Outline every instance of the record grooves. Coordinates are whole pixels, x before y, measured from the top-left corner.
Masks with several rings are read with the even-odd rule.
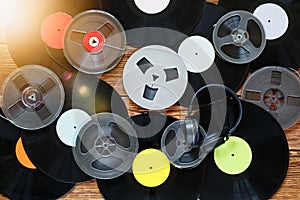
[[[158,27],[172,29],[186,34],[190,33],[197,23],[201,18],[202,14],[202,10],[204,6],[205,2],[204,0],[188,0],[184,1],[178,0],[174,0],[170,1],[169,5],[162,11],[158,13],[154,14],[149,14],[142,11],[138,8],[134,0],[126,0],[122,1],[116,0],[101,0],[101,5],[103,9],[111,13],[119,19],[123,25],[126,31],[127,30],[144,27]]]
[[[210,153],[207,158],[207,177],[204,189],[201,195],[201,199],[268,199],[274,194],[281,185],[286,175],[289,163],[289,150],[287,141],[283,131],[274,118],[261,108],[253,104],[242,101],[244,113],[241,123],[234,134],[232,135],[241,138],[249,144],[252,152],[252,160],[250,165],[244,172],[234,175],[230,175],[223,172],[216,166],[214,159],[214,152]]]
[[[204,182],[205,172],[205,165],[204,163],[195,168],[187,170],[181,170],[171,166],[171,172],[166,182],[159,186],[150,188],[143,186],[135,180],[132,172],[128,172],[118,178],[109,180],[97,180],[100,191],[106,199],[149,199],[197,199],[201,191],[202,186]],[[160,149],[160,142],[163,130],[176,119],[157,113],[145,113],[132,117],[137,134],[139,138],[139,153],[143,150],[151,148]],[[155,130],[160,130],[157,134]]]
[[[238,91],[247,77],[249,70],[249,64],[236,64],[228,62],[222,59],[216,54],[214,64],[207,70],[201,73],[194,73],[188,72],[189,82],[190,86],[186,89],[185,93],[182,97],[179,102],[181,105],[188,106],[191,98],[196,91],[207,84],[214,83],[224,84],[233,90]],[[192,35],[197,35],[204,36],[212,42],[212,35],[214,27],[217,22],[223,15],[227,13],[226,9],[220,6],[216,5],[212,3],[206,3],[203,14],[202,19],[195,28],[192,32]],[[220,73],[223,82],[217,82],[216,80],[218,79],[215,73]],[[198,98],[198,103],[202,99]]]
[[[11,199],[18,200],[18,199],[27,200],[54,199],[59,198],[64,195],[72,189],[75,185],[56,181],[45,175],[37,169],[31,169],[27,168],[20,163],[17,158],[15,152],[16,144],[20,136],[20,129],[14,126],[7,121],[1,118],[0,121],[1,128],[0,137],[0,180],[0,193]]]
[[[92,178],[80,170],[75,161],[72,154],[72,147],[64,144],[59,138],[56,132],[56,121],[47,127],[36,131],[28,131],[24,130],[21,135],[23,140],[25,150],[28,152],[28,156],[39,169],[49,176],[57,180],[71,183],[91,180]],[[93,76],[78,73],[81,78],[76,78],[75,73],[71,79],[64,82],[66,93],[66,102],[63,111],[66,111],[72,108],[75,108],[83,110],[91,115],[95,113],[108,112],[112,112],[127,118],[128,116],[126,106],[121,98],[109,84]],[[93,96],[93,92],[95,92],[95,96]]]
[[[295,0],[288,1],[280,0],[261,0],[249,1],[243,0],[236,2],[229,0],[220,0],[220,5],[230,10],[237,10],[241,9],[246,10],[252,12],[260,5],[266,3],[273,3],[279,5],[285,11],[288,16],[289,20],[289,26],[287,31],[284,35],[279,38],[275,40],[269,40],[263,53],[255,60],[251,64],[251,69],[254,70],[267,66],[274,66],[290,67],[296,69],[300,66],[300,59],[299,55],[300,49],[300,45],[299,30],[300,28],[298,20],[299,18],[299,8],[300,6],[299,1]]]

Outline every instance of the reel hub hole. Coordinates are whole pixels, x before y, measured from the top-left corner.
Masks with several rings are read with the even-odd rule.
[[[284,103],[284,96],[283,92],[278,89],[274,88],[270,88],[272,89],[267,90],[264,95],[264,102],[269,109],[272,110],[276,110],[280,108]]]
[[[32,87],[31,86],[26,88],[25,88],[22,93],[22,102],[26,107],[31,108],[36,108],[40,106],[42,102],[42,93],[38,88]]]

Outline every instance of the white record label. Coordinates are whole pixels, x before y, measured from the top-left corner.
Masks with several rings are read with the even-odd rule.
[[[71,109],[62,114],[58,120],[56,126],[56,131],[59,138],[63,143],[69,146],[74,147],[76,146],[76,139],[80,129],[84,124],[91,120],[91,118],[85,111],[77,109]]]
[[[125,66],[123,74],[123,82],[125,90],[132,101],[143,108],[151,110],[162,110],[171,106],[177,102],[182,96],[186,88],[188,79],[186,67],[180,56],[172,50],[161,46],[154,45],[152,46],[148,46],[141,49],[136,52],[130,57]]]
[[[134,0],[135,3],[138,8],[143,12],[147,14],[157,14],[165,10],[168,6],[171,0]]]
[[[213,46],[210,41],[203,37],[199,36],[193,36],[184,40],[181,44],[178,50],[178,53],[183,59],[188,71],[191,72],[196,73],[200,73],[205,71],[211,67],[214,61],[215,57],[215,51]]]
[[[288,28],[289,24],[289,19],[287,14],[284,9],[277,5],[272,3],[267,3],[261,5],[256,8],[253,14],[262,22],[266,35],[266,39],[270,40],[274,40],[279,38],[284,35]]]

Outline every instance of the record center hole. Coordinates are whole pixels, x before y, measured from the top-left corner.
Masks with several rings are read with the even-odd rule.
[[[198,56],[198,53],[196,51],[195,55]]]
[[[234,155],[236,154],[231,154],[232,157],[236,156]]]
[[[75,127],[74,125],[74,129],[77,129],[76,125]]]
[[[152,166],[150,166],[149,169],[152,170]]]
[[[60,30],[62,29],[57,29],[58,32],[62,31]]]
[[[269,18],[268,23],[271,23],[271,20]]]

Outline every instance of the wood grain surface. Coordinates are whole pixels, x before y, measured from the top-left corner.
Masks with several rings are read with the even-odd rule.
[[[281,187],[271,199],[300,199],[300,121],[295,126],[285,131],[285,133],[288,139],[290,151],[290,160],[288,172],[285,180]],[[136,49],[128,47],[125,56],[117,67],[108,73],[103,75],[101,78],[106,81],[111,85],[115,87],[122,97],[127,106],[130,115],[135,115],[140,113],[144,111],[144,110],[134,104],[126,95],[123,87],[120,83],[124,65],[126,61],[135,50]],[[67,200],[76,199],[82,200],[103,199],[97,187],[96,181],[90,181],[92,182],[78,183],[73,190],[61,199]],[[0,85],[1,87],[4,80],[17,66],[11,58],[8,51],[5,39],[5,32],[4,28],[0,25]],[[187,110],[178,106],[174,106],[166,110],[166,113],[177,118],[182,119]],[[6,199],[6,198],[0,195],[0,199]],[[269,155],[274,157],[277,155]]]

